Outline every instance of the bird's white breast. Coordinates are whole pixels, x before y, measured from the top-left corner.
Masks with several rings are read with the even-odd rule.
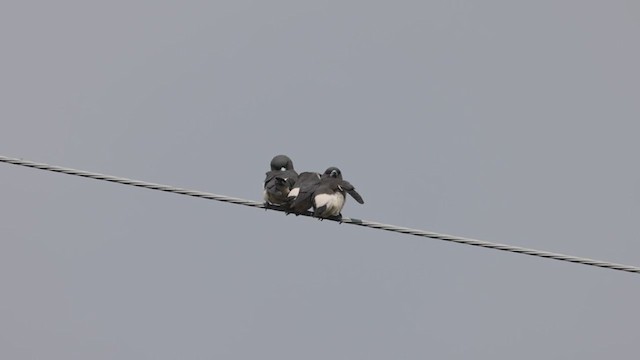
[[[319,194],[314,197],[315,208],[319,208],[326,205],[326,209],[322,215],[325,216],[333,216],[338,215],[341,211],[344,205],[345,201],[345,197],[341,192],[337,192],[333,194]]]

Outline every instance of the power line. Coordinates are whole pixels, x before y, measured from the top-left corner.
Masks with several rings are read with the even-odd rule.
[[[353,218],[342,217],[341,223],[350,224],[382,230],[464,244],[545,258],[622,271],[636,273],[640,273],[640,267],[631,266],[550,252],[502,244],[420,230]],[[0,155],[0,162],[77,176],[155,190],[236,204],[259,208],[265,208],[263,203],[220,195],[159,184],[90,172],[29,161]],[[278,208],[267,207],[268,210],[285,211]],[[309,211],[303,216],[313,216]],[[332,221],[339,221],[332,219],[326,219]]]

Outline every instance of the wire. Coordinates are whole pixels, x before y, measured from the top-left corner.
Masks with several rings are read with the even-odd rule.
[[[616,270],[635,273],[640,273],[640,267],[625,265],[550,252],[502,244],[420,230],[353,218],[344,217],[340,220],[332,219],[327,220],[377,229],[452,242],[469,245],[551,259]],[[155,190],[219,201],[258,208],[284,212],[284,209],[273,207],[265,207],[263,203],[220,195],[159,184],[90,172],[29,161],[0,155],[0,162],[77,176]],[[308,212],[300,215],[313,217],[312,213]]]

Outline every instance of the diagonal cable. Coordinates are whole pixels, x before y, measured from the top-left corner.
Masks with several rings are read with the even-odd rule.
[[[620,264],[544,251],[496,243],[468,238],[443,234],[359,219],[343,217],[340,222],[355,225],[393,232],[435,239],[469,245],[545,258],[622,271],[636,273],[640,273],[640,267]],[[77,176],[132,186],[213,200],[253,207],[260,208],[265,208],[263,203],[188,189],[124,178],[40,163],[15,158],[0,156],[0,162]],[[284,211],[284,209],[269,206],[269,210]],[[313,216],[309,212],[303,216]],[[333,221],[339,221],[334,219],[326,219]]]

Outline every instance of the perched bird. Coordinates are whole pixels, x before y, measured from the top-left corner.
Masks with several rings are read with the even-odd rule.
[[[330,167],[323,174],[319,182],[315,187],[312,197],[312,204],[314,211],[314,216],[322,218],[334,217],[342,219],[341,211],[345,203],[346,199],[345,193],[347,193],[359,203],[364,205],[364,201],[352,184],[342,178],[341,171],[335,167]]]
[[[288,206],[291,211],[297,214],[304,213],[313,206],[312,200],[313,194],[321,179],[321,174],[314,172],[304,172],[299,174],[298,179],[291,190],[288,195],[289,200],[288,202]]]
[[[288,195],[291,189],[297,180],[298,175],[294,169],[292,160],[287,155],[276,155],[271,161],[270,166],[271,170],[266,173],[263,189],[263,194],[265,205],[282,205],[288,203]]]

